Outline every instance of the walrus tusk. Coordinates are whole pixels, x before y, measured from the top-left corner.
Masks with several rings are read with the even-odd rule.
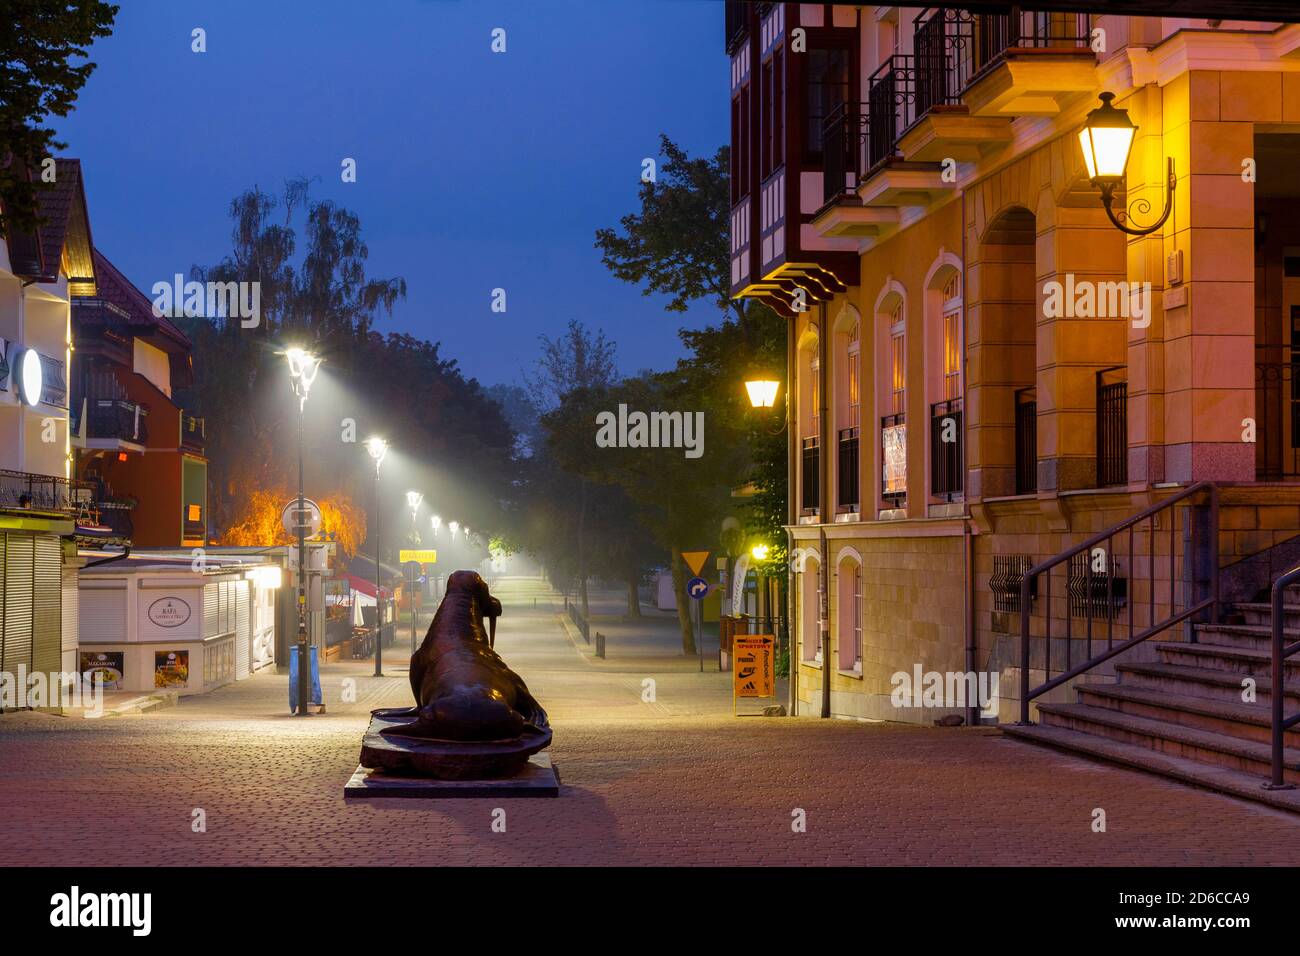
[[[496,614],[489,617],[489,640],[490,648],[494,649],[497,620]]]

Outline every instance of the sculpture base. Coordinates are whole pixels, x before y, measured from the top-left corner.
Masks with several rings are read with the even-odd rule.
[[[400,730],[404,725],[414,723],[415,719],[401,710],[372,710],[372,720],[363,738],[360,761],[362,767],[397,776],[446,780],[482,780],[511,777],[522,771],[532,756],[550,745],[552,737],[551,730],[534,731],[513,739],[490,741],[459,741],[403,736],[399,733],[381,733],[386,730]]]
[[[359,766],[343,789],[345,798],[381,798],[390,797],[423,799],[553,797],[559,797],[559,775],[548,754],[535,754],[528,758],[522,769],[511,777],[482,780],[451,780],[393,775]]]

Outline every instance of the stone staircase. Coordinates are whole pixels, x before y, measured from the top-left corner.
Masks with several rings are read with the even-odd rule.
[[[1042,703],[1037,706],[1039,723],[1030,725],[1003,724],[1002,731],[1012,737],[1166,776],[1180,781],[1300,813],[1300,790],[1264,790],[1271,773],[1271,609],[1269,603],[1238,603],[1220,619],[1229,623],[1196,625],[1197,643],[1152,639],[1156,661],[1125,663],[1121,656],[1115,666],[1117,683],[1075,684],[1076,703]],[[1299,655],[1285,662],[1284,713],[1300,713],[1300,659]],[[1284,780],[1300,786],[1300,729],[1285,731]],[[1288,644],[1300,638],[1300,587],[1286,590],[1284,636]],[[1255,679],[1255,701],[1243,701],[1245,678]]]

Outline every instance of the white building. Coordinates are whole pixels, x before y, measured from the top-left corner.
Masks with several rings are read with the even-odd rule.
[[[67,373],[72,347],[70,297],[96,293],[91,236],[79,161],[57,160],[54,184],[38,193],[42,223],[31,234],[11,230],[7,239],[0,239],[0,622],[0,670],[8,673],[70,671],[76,667],[77,627],[77,550],[73,539],[77,516],[93,504],[71,477]]]

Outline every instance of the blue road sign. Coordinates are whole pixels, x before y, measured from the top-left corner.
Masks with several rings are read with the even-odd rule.
[[[686,589],[689,597],[695,600],[702,600],[709,592],[709,584],[704,578],[696,576],[690,579],[687,584]]]

